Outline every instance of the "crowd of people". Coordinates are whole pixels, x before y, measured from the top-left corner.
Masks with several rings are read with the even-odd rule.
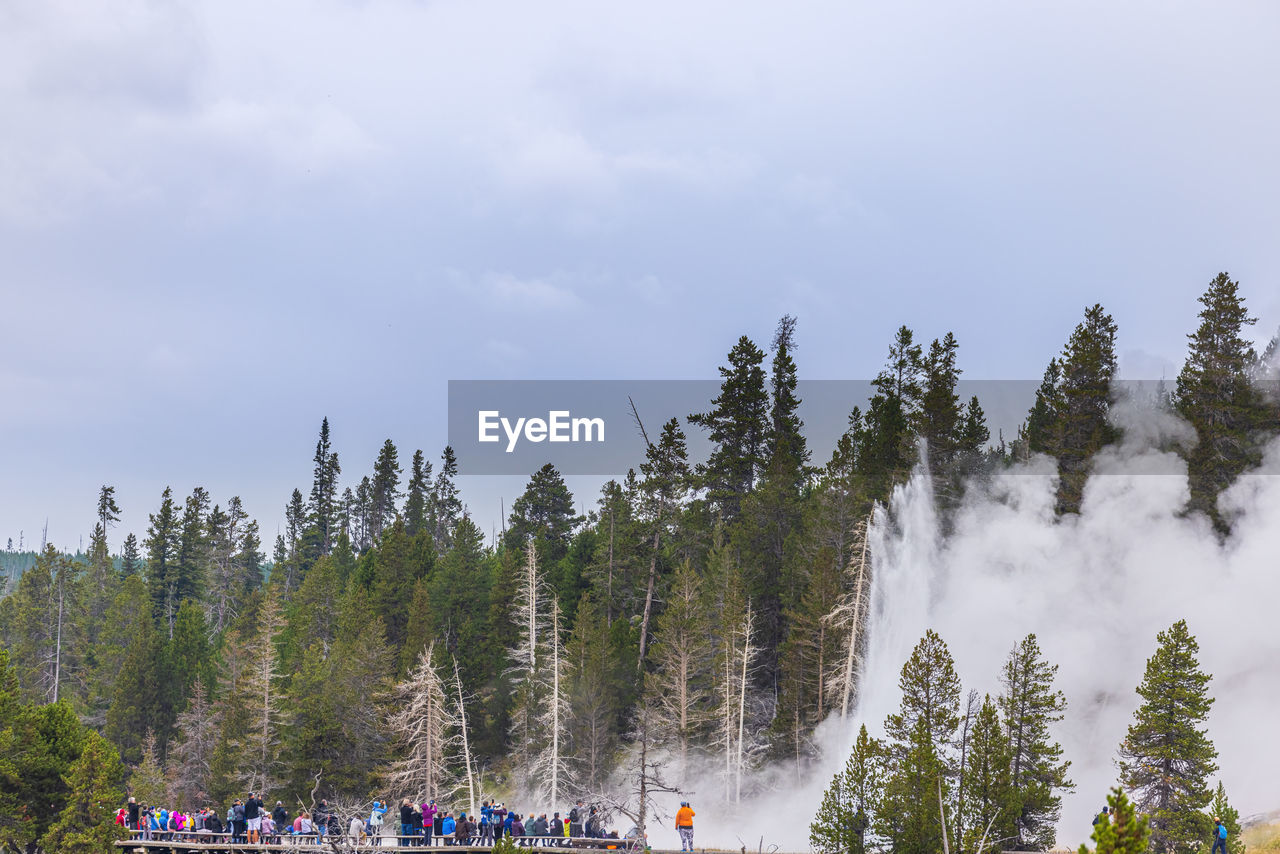
[[[586,807],[580,800],[565,813],[520,814],[500,803],[485,801],[476,814],[455,813],[430,799],[420,803],[406,798],[399,803],[398,814],[380,800],[375,800],[368,814],[342,816],[323,799],[313,810],[302,809],[293,817],[280,800],[270,809],[259,793],[250,792],[246,799],[236,799],[223,814],[207,806],[193,812],[141,804],[132,796],[116,815],[116,823],[136,833],[142,840],[202,842],[215,839],[233,844],[323,843],[328,835],[345,835],[351,844],[396,845],[401,847],[446,846],[492,846],[498,838],[509,837],[518,846],[562,847],[579,844],[610,848],[609,840],[634,839],[638,833],[634,827],[624,838],[606,828],[603,813],[595,806]],[[675,823],[682,840],[682,850],[692,851],[692,810],[683,802]]]

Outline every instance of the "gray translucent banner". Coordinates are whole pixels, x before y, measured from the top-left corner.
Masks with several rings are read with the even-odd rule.
[[[631,405],[650,440],[656,441],[666,420],[678,418],[688,440],[690,462],[704,461],[711,449],[703,429],[686,424],[690,413],[706,412],[719,392],[719,379],[703,380],[451,380],[448,384],[448,438],[463,474],[528,475],[550,462],[563,474],[619,476],[643,463],[646,445]],[[864,408],[874,390],[870,380],[803,380],[798,383],[800,413],[814,464],[825,463],[847,426],[852,408]],[[1038,380],[990,381],[961,381],[957,392],[962,402],[977,395],[985,413],[993,444],[998,444],[1000,430],[1011,440],[1033,402]]]

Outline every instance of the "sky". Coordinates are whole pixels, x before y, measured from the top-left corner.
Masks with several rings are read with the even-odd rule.
[[[183,496],[200,484],[220,503],[239,494],[271,542],[293,487],[307,491],[318,423],[329,417],[347,485],[367,473],[384,438],[436,458],[446,441],[446,383],[451,379],[707,379],[742,333],[765,345],[782,313],[796,315],[802,378],[866,379],[880,367],[893,329],[905,322],[926,340],[954,331],[967,379],[1037,379],[1089,304],[1102,301],[1119,324],[1122,372],[1133,378],[1176,374],[1204,287],[1222,269],[1239,279],[1264,340],[1280,325],[1280,162],[1277,158],[1280,8],[1271,3],[737,2],[604,4],[589,2],[129,2],[106,4],[15,0],[0,9],[0,537],[39,543],[41,527],[64,549],[89,536],[97,487],[114,484],[125,518],[110,539],[143,532],[166,484]],[[463,498],[486,530],[522,488],[520,477],[464,477]],[[570,483],[590,507],[596,483]]]

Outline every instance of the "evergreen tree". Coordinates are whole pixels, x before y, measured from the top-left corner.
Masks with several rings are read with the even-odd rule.
[[[1153,834],[1148,815],[1136,816],[1135,810],[1122,789],[1117,788],[1107,797],[1112,820],[1095,823],[1091,837],[1097,846],[1093,854],[1146,854]],[[1092,854],[1087,846],[1082,843],[1078,854]]]
[[[319,534],[320,554],[328,554],[337,535],[337,525],[338,477],[341,471],[337,453],[332,450],[329,424],[326,416],[322,422],[313,461],[313,482],[309,502],[310,519]]]
[[[186,599],[197,598],[205,588],[206,570],[208,560],[209,542],[206,520],[209,511],[210,497],[204,488],[196,487],[186,501],[179,525],[177,549],[170,573],[174,599],[166,613],[170,634],[178,606]]]
[[[1213,700],[1206,691],[1211,677],[1201,671],[1197,660],[1198,644],[1182,619],[1157,635],[1158,649],[1147,662],[1143,681],[1136,690],[1143,700],[1120,747],[1121,785],[1134,794],[1136,807],[1151,814],[1151,847],[1166,854],[1195,847],[1208,836],[1212,823],[1203,811],[1213,799],[1207,780],[1217,769],[1217,753],[1204,727]]]
[[[968,740],[956,819],[956,835],[962,836],[956,849],[979,854],[990,851],[1012,850],[1008,847],[1017,837],[1015,825],[1019,812],[1019,798],[1011,777],[1012,747],[1002,728],[995,704],[988,694],[975,718],[972,733]],[[1037,850],[1045,850],[1052,842],[1052,824],[1049,842]]]
[[[921,395],[921,405],[918,417],[918,433],[925,441],[931,470],[937,478],[949,470],[958,448],[963,415],[957,392],[960,370],[957,366],[958,342],[949,331],[942,340],[935,339],[922,363],[924,379]]]
[[[458,467],[455,453],[451,446],[445,446],[441,456],[441,467],[432,490],[432,509],[430,517],[434,522],[434,536],[437,552],[442,553],[450,546],[454,529],[464,512],[456,482]]]
[[[696,471],[699,484],[723,521],[728,524],[739,517],[742,499],[754,489],[757,476],[764,467],[766,443],[769,431],[767,394],[763,367],[764,354],[748,337],[742,336],[728,354],[728,365],[719,369],[722,380],[720,391],[707,412],[688,416],[689,423],[706,429],[714,448],[707,462],[698,466]]]
[[[160,509],[149,517],[150,522],[144,546],[147,551],[147,575],[156,616],[168,622],[175,614],[182,597],[178,587],[178,573],[175,566],[178,554],[180,531],[179,522],[171,488],[167,487],[163,490]]]
[[[1011,651],[1001,674],[1003,690],[998,702],[1010,744],[1010,782],[1017,799],[1014,827],[1016,839],[1006,846],[1007,850],[1044,850],[1052,845],[1061,805],[1060,792],[1074,787],[1066,775],[1070,762],[1063,760],[1061,746],[1050,736],[1050,727],[1062,719],[1066,709],[1065,695],[1052,686],[1058,667],[1043,660],[1035,635],[1030,633]]]
[[[1084,320],[1075,328],[1063,352],[1061,386],[1062,408],[1058,423],[1057,450],[1061,480],[1059,491],[1059,512],[1078,512],[1089,463],[1095,453],[1118,437],[1107,417],[1115,398],[1111,386],[1118,364],[1115,352],[1116,324],[1099,303],[1086,310]]]
[[[818,854],[864,854],[873,849],[869,833],[872,823],[878,815],[882,796],[883,776],[881,745],[869,737],[863,724],[843,769],[836,774],[823,796],[822,803],[810,826],[809,839],[811,847]]]
[[[1061,385],[1061,365],[1056,357],[1051,359],[1045,372],[1041,384],[1037,390],[1034,404],[1029,412],[1025,429],[1025,439],[1029,453],[1056,454],[1058,445],[1056,431],[1063,407]]]
[[[690,780],[692,752],[709,722],[711,638],[711,623],[706,612],[703,582],[699,574],[689,561],[685,561],[674,572],[666,598],[666,609],[657,617],[657,628],[649,656],[652,669],[645,677],[645,690],[656,713],[654,729],[655,743],[672,750],[676,786],[683,786]]]
[[[658,442],[646,448],[646,461],[640,465],[643,476],[641,514],[650,529],[649,569],[643,614],[640,627],[640,643],[638,655],[638,669],[643,666],[659,577],[663,537],[668,535],[676,520],[688,488],[691,474],[688,464],[685,437],[676,418],[671,418],[664,426]]]
[[[912,424],[917,420],[922,394],[922,348],[914,342],[914,333],[904,325],[896,333],[886,365],[872,382],[876,392],[870,400],[866,414],[855,426],[860,473],[870,500],[887,501],[892,487],[907,476],[917,460]]]
[[[797,603],[786,612],[788,631],[786,639],[779,652],[779,679],[780,683],[779,714],[773,726],[780,733],[785,754],[795,758],[798,779],[803,769],[799,759],[813,752],[808,740],[809,733],[827,714],[827,680],[840,646],[839,630],[834,627],[829,617],[839,604],[843,585],[843,573],[835,563],[833,550],[828,546],[819,550],[810,569],[807,587]]]
[[[167,803],[169,798],[164,769],[159,753],[158,743],[154,732],[147,732],[142,741],[142,756],[140,762],[130,775],[129,784],[129,791],[142,805],[155,805]]]
[[[1241,828],[1238,811],[1229,803],[1224,785],[1219,781],[1215,790],[1213,799],[1209,809],[1211,820],[1221,821],[1227,830],[1226,846],[1228,854],[1244,854],[1246,846],[1241,836]],[[1202,844],[1199,850],[1200,854],[1211,854],[1212,840]]]
[[[1198,329],[1188,336],[1190,344],[1187,360],[1177,380],[1176,402],[1178,411],[1196,430],[1197,442],[1187,458],[1191,492],[1191,508],[1209,515],[1221,529],[1226,526],[1217,508],[1217,496],[1241,473],[1261,460],[1259,433],[1266,411],[1264,400],[1249,376],[1257,359],[1252,346],[1243,336],[1244,329],[1257,321],[1248,314],[1237,283],[1221,272],[1198,301],[1203,305]]]
[[[105,485],[100,488],[97,507],[98,522],[102,529],[104,537],[114,523],[120,520],[120,509],[115,500],[115,487]]]
[[[136,537],[132,532],[125,537],[122,548],[120,564],[120,572],[122,577],[129,577],[139,575],[143,569],[143,565]]]
[[[928,630],[902,668],[899,683],[903,695],[899,712],[888,716],[885,722],[887,767],[884,802],[878,825],[880,833],[888,839],[893,850],[915,854],[940,851],[948,831],[956,770],[950,752],[959,723],[959,682],[949,650],[938,634]]]
[[[425,462],[423,452],[419,449],[414,452],[411,463],[411,473],[407,488],[406,501],[403,513],[407,531],[411,536],[428,528],[428,503],[431,486],[432,467],[430,462]]]
[[[395,517],[400,494],[400,477],[403,470],[399,467],[397,450],[392,440],[386,439],[375,461],[373,477],[369,485],[369,536],[375,541]]]
[[[573,527],[580,521],[573,511],[573,497],[560,474],[550,462],[535,472],[522,495],[513,502],[504,541],[506,548],[522,553],[530,539],[537,543],[539,558],[544,566],[553,566],[566,555]]]
[[[124,768],[114,747],[97,733],[90,730],[86,735],[82,751],[70,768],[65,782],[69,789],[65,804],[56,821],[40,841],[44,851],[56,851],[62,854],[106,854],[115,850],[113,843],[124,835],[113,823],[116,806],[122,799]]]

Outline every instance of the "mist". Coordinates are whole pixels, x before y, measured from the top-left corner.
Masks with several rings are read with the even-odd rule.
[[[786,764],[758,771],[753,797],[729,808],[717,803],[715,780],[709,772],[696,825],[698,845],[756,849],[761,841],[787,851],[808,850],[808,828],[834,771],[843,764],[860,723],[882,736],[884,717],[899,706],[898,675],[912,648],[929,627],[940,633],[952,652],[965,691],[999,693],[998,674],[1010,650],[1024,635],[1035,632],[1046,659],[1059,666],[1056,684],[1068,698],[1066,718],[1053,730],[1064,749],[1075,790],[1064,795],[1057,846],[1074,848],[1089,838],[1092,820],[1118,776],[1115,754],[1140,700],[1135,691],[1160,631],[1184,618],[1200,644],[1200,666],[1212,675],[1209,735],[1218,749],[1219,778],[1242,817],[1280,807],[1280,742],[1266,730],[1280,706],[1280,633],[1274,627],[1280,580],[1280,439],[1270,445],[1261,468],[1240,478],[1219,500],[1233,521],[1233,535],[1221,543],[1204,517],[1181,515],[1189,494],[1185,463],[1167,447],[1194,440],[1187,424],[1137,404],[1123,402],[1113,413],[1126,438],[1096,457],[1079,516],[1055,516],[1057,476],[1053,460],[1041,457],[972,488],[944,538],[927,471],[922,468],[894,492],[888,512],[879,512],[872,529],[873,596],[858,712],[848,720],[828,719],[815,733],[823,756],[803,773]],[[650,832],[656,846],[674,846],[677,834],[665,825]]]

